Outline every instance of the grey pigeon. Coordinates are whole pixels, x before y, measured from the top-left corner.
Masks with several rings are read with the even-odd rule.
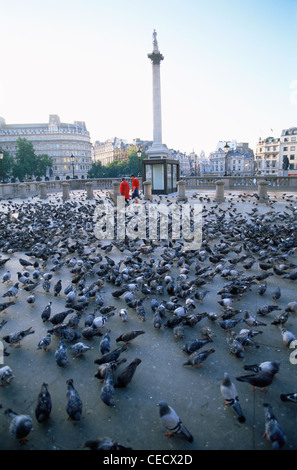
[[[2,366],[4,367],[0,368],[0,383],[1,385],[6,384],[10,384],[10,383],[15,376],[13,374],[11,367],[7,366]]]
[[[2,297],[9,297],[9,298],[13,297],[17,297],[17,296],[19,289],[19,282],[16,282],[15,284],[8,289],[8,291],[3,294]]]
[[[100,395],[101,400],[107,405],[110,406],[115,406],[114,395],[114,387],[113,372],[111,364],[107,369]]]
[[[229,374],[226,371],[224,374],[224,378],[221,384],[220,389],[222,395],[225,401],[225,404],[231,407],[237,416],[238,420],[240,423],[244,423],[246,420],[244,416],[240,405],[239,402],[238,394],[235,386],[231,381]]]
[[[183,363],[183,365],[187,365],[194,366],[197,368],[200,367],[201,363],[205,361],[209,356],[211,354],[215,352],[216,351],[212,348],[201,352],[199,352],[199,350],[194,352],[189,356],[188,360]]]
[[[46,421],[50,416],[50,415],[52,408],[52,403],[50,394],[48,390],[48,385],[47,383],[43,383],[37,399],[37,404],[35,410],[35,416],[38,422],[40,423]]]
[[[44,323],[49,320],[49,317],[50,319],[52,308],[51,310],[52,302],[53,301],[49,301],[49,302],[45,307],[41,314],[41,318],[43,322]]]
[[[123,446],[117,442],[112,440],[108,437],[99,437],[101,438],[86,441],[83,447],[87,447],[91,450],[124,450],[122,449],[132,450],[132,448]]]
[[[288,402],[297,403],[297,394],[296,392],[294,393],[283,393],[280,395],[280,399],[285,402]]]
[[[285,445],[286,441],[286,437],[277,419],[274,414],[271,406],[267,403],[263,403],[265,418],[265,431],[264,435],[272,444],[273,450],[279,450]]]
[[[27,437],[33,429],[33,423],[32,418],[28,415],[18,414],[9,408],[5,410],[5,414],[9,422],[9,432],[11,436],[15,439],[20,440],[21,443],[24,444],[27,442]]]
[[[119,373],[115,380],[114,385],[117,388],[122,388],[127,386],[131,381],[133,376],[134,376],[136,369],[141,362],[142,362],[140,358],[135,358],[123,371]]]
[[[41,339],[38,344],[37,349],[42,349],[46,351],[50,349],[49,348],[51,341],[51,337],[50,333],[48,333],[42,338]]]
[[[63,340],[61,340],[55,353],[55,359],[58,366],[63,367],[68,364],[68,353],[67,348]]]
[[[82,342],[78,342],[70,346],[70,348],[75,357],[77,357],[81,356],[91,349],[90,347],[86,345]]]
[[[69,379],[66,381],[67,387],[67,392],[66,396],[67,400],[66,410],[68,415],[68,419],[73,419],[71,420],[79,421],[81,417],[83,405],[80,397],[78,393],[73,384],[73,379]]]
[[[32,327],[30,327],[27,329],[12,333],[3,337],[3,340],[10,345],[17,344],[17,347],[19,347],[21,342],[23,338],[27,336],[28,335],[36,333],[34,332],[36,331],[32,330],[31,331]]]
[[[266,372],[270,373],[274,375],[279,371],[280,361],[263,361],[262,363],[249,365],[244,365],[244,369],[247,370],[255,372]]]
[[[181,435],[189,442],[193,442],[193,437],[186,427],[182,422],[180,418],[172,407],[168,405],[166,401],[160,401],[158,405],[159,407],[159,414],[161,421],[162,425],[167,429],[166,435],[169,437],[175,434]]]

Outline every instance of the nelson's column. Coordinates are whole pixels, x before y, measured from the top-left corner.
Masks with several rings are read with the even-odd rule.
[[[148,58],[151,60],[152,66],[153,96],[153,142],[151,146],[146,152],[148,159],[143,161],[143,171],[144,181],[152,181],[152,193],[165,193],[176,192],[176,186],[179,176],[179,160],[170,159],[170,153],[166,145],[162,144],[162,124],[161,101],[161,90],[160,63],[164,58],[159,50],[156,31],[154,29],[153,36],[153,52],[148,54]]]

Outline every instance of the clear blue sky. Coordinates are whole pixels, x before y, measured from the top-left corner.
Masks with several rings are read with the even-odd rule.
[[[49,114],[58,114],[62,122],[85,121],[92,140],[105,140],[114,136],[132,141],[133,138],[152,139],[152,83],[151,64],[146,54],[152,51],[152,32],[156,28],[160,51],[165,56],[161,66],[163,141],[168,147],[187,152],[205,150],[206,154],[215,149],[218,140],[234,140],[249,142],[254,149],[259,137],[279,136],[282,129],[297,125],[297,0],[88,0],[0,0],[1,29],[0,115],[10,124],[17,123],[48,122]]]

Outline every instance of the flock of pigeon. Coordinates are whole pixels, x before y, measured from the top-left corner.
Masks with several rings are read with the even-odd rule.
[[[10,364],[18,348],[20,360],[27,344],[34,345],[35,354],[47,354],[54,348],[50,366],[52,373],[63,370],[65,417],[79,423],[87,410],[72,375],[77,372],[96,379],[96,391],[100,383],[99,396],[103,407],[114,408],[121,399],[117,389],[129,389],[139,380],[142,368],[148,369],[149,356],[140,354],[144,337],[148,344],[162,340],[162,331],[166,333],[176,348],[175,353],[180,361],[180,370],[168,371],[176,380],[187,370],[205,369],[208,379],[212,379],[212,369],[206,365],[215,357],[221,372],[220,386],[216,388],[226,409],[231,408],[240,426],[247,425],[246,411],[242,407],[237,389],[242,382],[264,392],[273,385],[284,364],[273,356],[250,363],[249,358],[263,357],[273,327],[279,337],[278,350],[288,350],[286,367],[294,374],[297,360],[292,352],[295,344],[297,301],[294,297],[294,287],[297,276],[296,252],[297,244],[297,209],[292,195],[282,195],[282,210],[276,210],[277,201],[270,199],[262,212],[255,195],[229,195],[228,201],[221,205],[213,203],[207,195],[194,194],[190,201],[202,204],[203,234],[201,247],[194,251],[185,251],[183,240],[117,239],[103,242],[94,235],[94,208],[103,202],[113,204],[106,193],[98,191],[93,202],[85,201],[82,195],[67,201],[57,200],[42,202],[37,198],[20,202],[3,201],[0,219],[0,268],[1,284],[0,322],[3,359],[0,369],[0,401],[8,401],[15,382],[19,380]],[[55,387],[44,380],[36,391],[34,415],[15,407],[14,403],[2,408],[11,438],[24,443],[30,440],[31,431],[53,419],[54,402],[51,389]],[[158,401],[160,423],[179,445],[192,445],[199,440],[199,433],[181,420],[187,401],[186,387],[183,398],[178,397],[174,406],[163,390]],[[297,393],[297,390],[282,390],[278,400],[288,406],[287,413],[281,424],[275,415],[275,404],[263,399],[263,432],[274,450],[294,445],[288,439],[286,426],[290,413],[296,413]],[[103,432],[101,436],[92,436],[81,443],[81,447],[96,450],[116,450],[132,448]],[[18,317],[26,310],[33,325],[16,328],[25,322]],[[172,203],[168,197],[155,197],[156,203]],[[156,366],[152,380],[158,383],[158,373],[163,374]],[[119,434],[126,443],[127,430],[123,429]],[[239,204],[249,203],[248,209],[240,210]],[[82,362],[83,358],[92,354],[92,361]],[[133,435],[134,448],[141,448]],[[208,419],[217,420],[210,412]],[[245,305],[255,305],[253,311]],[[137,214],[134,219],[137,233]],[[248,372],[234,374],[234,370]],[[62,392],[56,388],[54,394]]]

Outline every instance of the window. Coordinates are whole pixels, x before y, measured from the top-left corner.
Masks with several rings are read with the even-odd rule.
[[[290,160],[294,160],[294,155],[290,155]]]
[[[288,147],[284,147],[283,151],[284,149],[284,151],[288,151]]]
[[[295,146],[291,146],[290,149],[291,151],[295,151]]]

